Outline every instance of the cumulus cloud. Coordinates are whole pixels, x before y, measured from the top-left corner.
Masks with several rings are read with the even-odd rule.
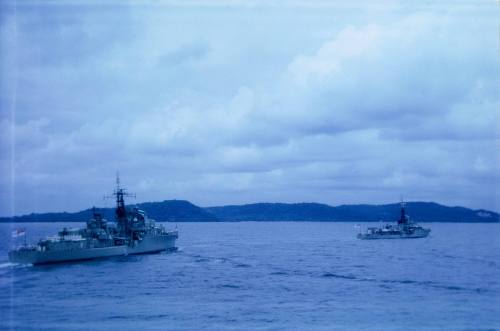
[[[498,74],[484,72],[484,62],[495,64],[493,54],[484,52],[491,40],[476,38],[463,25],[463,21],[455,22],[432,15],[415,15],[381,26],[371,25],[355,29],[350,27],[342,30],[334,40],[324,43],[314,55],[297,57],[288,68],[298,89],[305,89],[311,97],[306,101],[318,117],[318,130],[332,130],[377,127],[402,138],[435,139],[454,138],[463,134],[470,139],[472,135],[495,138],[496,100],[487,100],[494,94],[488,93],[481,98],[480,104],[475,96],[478,84],[491,87],[499,84]],[[330,127],[324,125],[324,120],[331,123]],[[464,35],[469,42],[463,45]],[[471,121],[462,121],[470,116]]]
[[[8,51],[2,62],[0,107],[5,111],[14,105],[15,112],[1,111],[0,124],[2,139],[2,167],[10,174],[0,182],[1,214],[67,209],[77,210],[99,202],[117,169],[122,173],[124,182],[144,200],[183,198],[204,205],[262,201],[346,203],[379,203],[395,201],[403,194],[410,200],[433,200],[443,203],[497,209],[499,106],[496,19],[485,6],[472,7],[473,16],[463,11],[463,5],[453,9],[434,4],[414,9],[391,1],[382,8],[372,4],[356,14],[343,2],[313,2],[308,7],[293,3],[220,6],[217,2],[208,12],[199,4],[170,3],[125,6],[111,3],[119,13],[112,15],[97,4],[50,5],[49,17],[42,15],[48,7],[35,2],[17,9],[3,5],[1,46]]]

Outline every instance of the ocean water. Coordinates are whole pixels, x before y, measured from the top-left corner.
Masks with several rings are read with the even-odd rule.
[[[363,241],[355,239],[354,223],[280,222],[241,222],[237,223],[179,223],[178,252],[115,258],[77,263],[33,267],[9,264],[7,260],[11,229],[20,225],[0,224],[0,330],[314,330],[500,330],[500,224],[425,224],[433,229],[430,236],[424,239]],[[55,233],[68,223],[41,224],[20,224],[27,228],[29,240]]]

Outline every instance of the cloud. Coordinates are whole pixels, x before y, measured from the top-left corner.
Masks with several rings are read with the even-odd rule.
[[[156,4],[120,6],[116,15],[98,5],[56,6],[43,17],[47,8],[33,2],[31,10],[21,6],[15,17],[8,11],[2,15],[1,49],[11,49],[2,60],[1,89],[2,168],[16,172],[0,183],[3,202],[0,208],[2,214],[65,209],[76,210],[95,204],[118,169],[125,183],[145,200],[184,198],[203,205],[265,201],[316,201],[328,203],[380,203],[398,200],[399,196],[476,207],[497,208],[498,166],[498,113],[499,105],[496,18],[482,5],[472,9],[474,15],[464,11],[464,5],[452,8],[435,4],[413,7],[390,1],[386,7],[373,4],[358,13],[344,2],[281,6],[257,2],[252,6],[215,6],[208,11],[195,4],[177,6],[173,1],[165,5],[172,10],[159,11]],[[15,113],[3,111],[15,104]]]
[[[311,117],[316,116],[316,128],[318,132],[329,132],[377,127],[389,132],[392,137],[420,139],[453,139],[463,135],[469,138],[495,138],[495,122],[498,99],[490,89],[500,83],[497,75],[483,70],[485,61],[496,67],[493,53],[483,53],[491,40],[475,37],[467,32],[463,21],[454,22],[431,15],[414,15],[383,26],[371,25],[359,28],[348,27],[341,31],[335,39],[324,43],[315,54],[308,56],[300,55],[289,66],[290,77],[294,84],[288,88],[299,92],[299,97],[306,95],[305,100],[292,98],[291,103],[300,105],[297,110],[315,109]],[[462,44],[465,36],[470,41],[466,45]]]
[[[343,64],[347,61],[361,57],[363,55],[372,55],[376,44],[381,32],[377,26],[367,26],[360,29],[355,29],[351,27],[344,29],[340,32],[335,40],[329,41],[322,45],[316,54],[312,56],[299,56],[290,64],[289,68],[293,80],[299,84],[307,84],[309,80],[322,81],[327,77],[334,75],[341,75]]]
[[[167,53],[161,56],[159,60],[159,64],[166,66],[176,65],[184,63],[187,63],[198,60],[206,56],[210,49],[208,45],[201,43],[185,46],[181,47],[173,51]]]

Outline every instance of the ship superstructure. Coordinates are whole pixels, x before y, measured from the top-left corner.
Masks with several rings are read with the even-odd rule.
[[[141,254],[158,252],[168,250],[175,250],[175,242],[178,237],[177,230],[167,231],[163,225],[157,225],[155,221],[148,218],[145,212],[137,208],[127,209],[125,205],[124,196],[130,196],[125,189],[121,188],[119,179],[117,176],[117,187],[112,195],[116,198],[115,223],[109,223],[94,208],[92,217],[87,223],[85,228],[77,229],[71,229],[65,228],[56,235],[41,240],[35,245],[22,247],[18,249],[9,251],[9,261],[16,263],[40,264],[82,260],[131,254]]]

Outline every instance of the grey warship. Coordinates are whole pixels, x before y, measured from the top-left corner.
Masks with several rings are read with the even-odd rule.
[[[162,225],[157,225],[154,220],[148,218],[145,212],[136,208],[128,210],[125,205],[124,197],[129,195],[125,189],[121,188],[119,179],[117,176],[117,186],[112,195],[116,198],[115,223],[109,223],[94,209],[92,218],[87,221],[86,228],[76,229],[69,229],[65,228],[56,235],[40,240],[35,245],[22,247],[8,252],[10,262],[35,265],[94,259],[115,256],[152,253],[176,249],[175,243],[178,236],[178,230],[167,231]]]
[[[401,239],[422,238],[427,237],[431,230],[424,228],[420,226],[415,222],[410,221],[408,216],[405,211],[405,203],[401,202],[400,218],[395,225],[388,224],[382,227],[369,227],[365,233],[359,233],[357,236],[358,239],[368,240],[371,239]]]

